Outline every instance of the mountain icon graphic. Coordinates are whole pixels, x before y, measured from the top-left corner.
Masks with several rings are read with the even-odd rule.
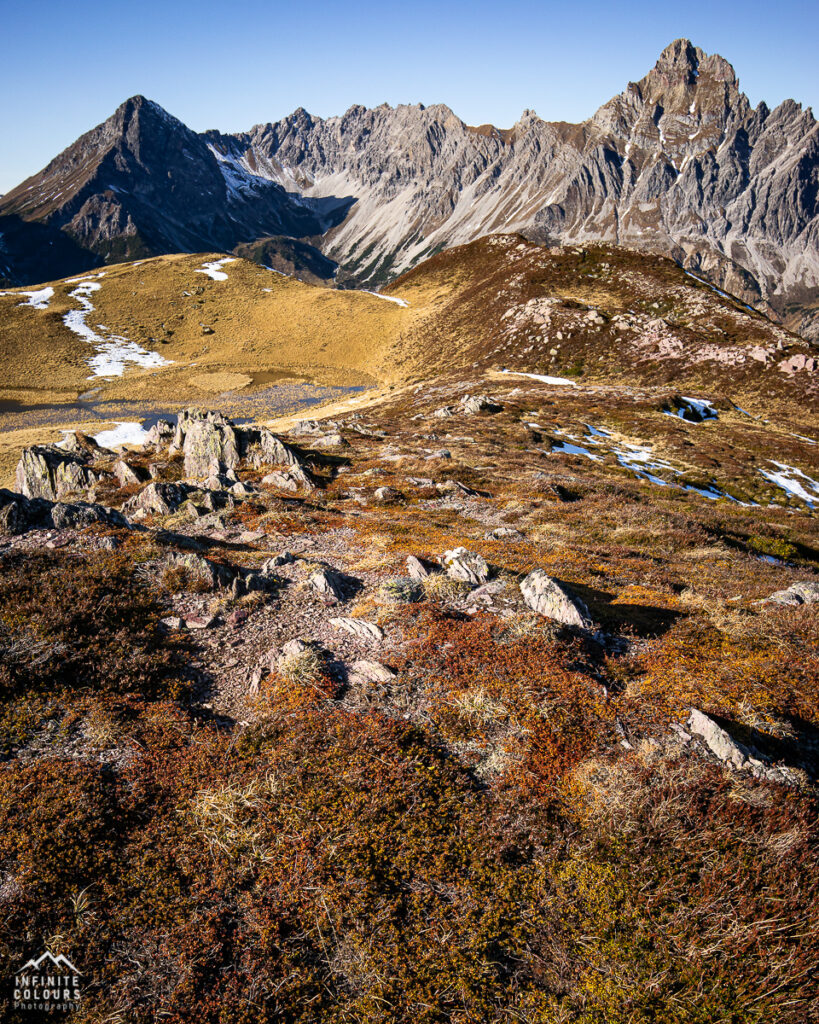
[[[61,954],[55,957],[50,951],[47,951],[39,957],[35,959],[31,959],[19,969],[16,973],[21,974],[29,969],[39,972],[45,963],[47,969],[49,966],[70,972],[77,975],[81,973],[71,962],[68,958]]]

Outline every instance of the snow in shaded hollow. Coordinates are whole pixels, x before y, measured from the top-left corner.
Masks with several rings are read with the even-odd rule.
[[[111,334],[101,325],[97,325],[97,329],[106,333],[107,337],[98,333],[87,324],[87,318],[95,309],[89,296],[101,288],[100,282],[89,278],[72,280],[78,286],[68,294],[80,304],[80,308],[71,310],[62,317],[65,326],[95,348],[95,354],[87,362],[94,373],[88,378],[122,376],[127,362],[146,368],[169,365],[170,361],[155,352],[148,351],[125,337]]]
[[[776,471],[760,470],[761,475],[790,495],[803,501],[813,510],[819,503],[819,481],[815,480],[797,468],[773,460],[769,460],[773,466],[777,467]]]
[[[49,302],[54,295],[54,291],[53,287],[48,286],[38,290],[15,292],[0,292],[0,296],[18,295],[27,297],[27,301],[22,302],[18,305],[25,306],[30,306],[35,309],[40,310],[44,310],[48,308]]]
[[[228,279],[228,275],[223,271],[220,268],[228,263],[237,261],[235,257],[224,257],[222,259],[205,263],[202,268],[198,268],[194,272],[204,274],[215,281],[224,281]]]
[[[666,480],[652,471],[663,471],[674,477],[680,476],[684,471],[654,454],[650,447],[626,443],[604,450],[605,442],[611,438],[609,431],[585,423],[588,434],[582,438],[559,428],[554,432],[571,440],[556,442],[549,453],[536,448],[543,454],[563,454],[580,455],[595,461],[602,461],[605,455],[612,455],[619,465],[633,473],[638,478],[658,486],[678,488],[713,500],[726,499],[733,503],[745,506],[747,503],[742,502],[721,490],[713,483],[701,487],[676,480]],[[582,441],[584,445],[604,448],[599,455],[573,442]],[[529,423],[529,427],[538,427],[533,423]]]
[[[686,396],[681,396],[680,400],[682,404],[679,408],[673,411],[664,410],[665,415],[686,420],[690,422],[701,422],[718,418],[718,412],[710,401]]]

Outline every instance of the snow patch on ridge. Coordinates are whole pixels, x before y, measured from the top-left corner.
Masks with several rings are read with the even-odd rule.
[[[38,310],[43,310],[48,308],[49,302],[54,294],[54,288],[49,286],[38,290],[16,292],[0,291],[0,296],[16,295],[27,296],[27,301],[19,303],[20,306],[29,306]]]
[[[88,297],[102,287],[98,282],[90,278],[73,279],[77,286],[68,296],[80,303],[80,308],[72,310],[64,315],[63,322],[68,329],[96,348],[96,354],[87,361],[93,372],[90,378],[122,376],[127,362],[147,368],[169,365],[170,361],[155,352],[151,352],[122,336],[110,334],[104,326],[98,324],[98,330],[106,332],[107,337],[97,333],[86,323],[88,315],[96,309]]]
[[[193,272],[204,274],[215,281],[223,281],[228,280],[228,275],[223,271],[220,268],[228,263],[237,261],[235,257],[224,257],[222,259],[205,263],[202,268],[197,269]]]
[[[372,291],[364,289],[366,290],[361,290],[363,294],[367,294],[396,304],[404,308],[409,307],[409,302],[403,299],[391,296],[384,295],[378,292]]]

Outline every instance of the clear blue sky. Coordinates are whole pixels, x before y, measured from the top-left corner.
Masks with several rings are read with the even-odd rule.
[[[341,113],[353,104],[447,103],[464,121],[510,127],[527,107],[546,119],[579,121],[652,66],[663,47],[682,35],[709,52],[717,52],[733,63],[752,104],[764,99],[772,107],[789,96],[806,105],[819,105],[819,73],[816,52],[819,6],[815,0],[781,0],[777,3],[654,2],[482,0],[417,0],[392,6],[382,3],[326,3],[321,0],[196,0],[26,0],[0,0],[0,192],[9,190],[135,93],[146,94],[196,130],[211,128],[233,131],[282,117],[300,105],[321,117]]]

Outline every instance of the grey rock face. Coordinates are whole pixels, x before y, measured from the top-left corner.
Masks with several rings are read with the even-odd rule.
[[[29,498],[42,498],[54,501],[72,495],[89,495],[100,480],[100,476],[87,466],[90,456],[85,452],[68,451],[55,445],[36,445],[23,451],[16,470],[15,485],[18,492]]]
[[[537,568],[520,583],[520,589],[527,606],[537,613],[567,625],[585,629],[592,625],[591,617],[584,603],[544,571]]]

